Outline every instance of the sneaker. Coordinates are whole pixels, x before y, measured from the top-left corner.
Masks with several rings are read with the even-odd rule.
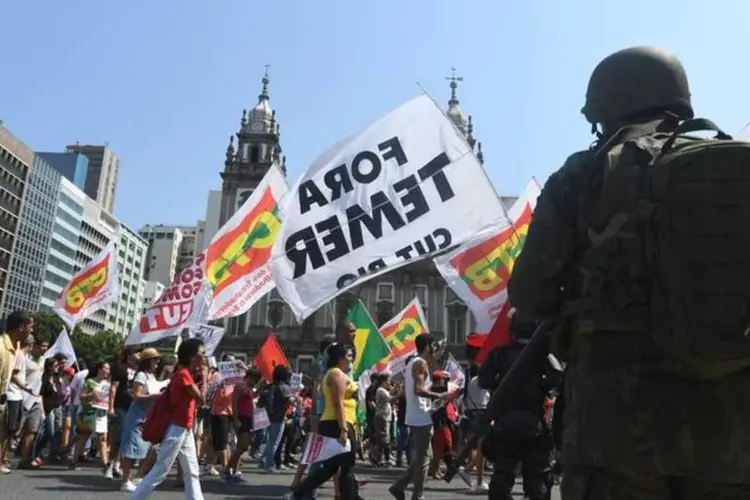
[[[113,471],[111,467],[106,467],[105,471],[104,472],[104,477],[107,479],[113,480],[114,478],[114,476]]]
[[[217,468],[213,466],[209,468],[208,475],[216,477],[220,476],[220,472],[216,469]]]
[[[12,469],[8,466],[4,464],[0,465],[0,474],[4,474],[6,475],[11,473],[12,471]]]
[[[133,492],[135,491],[137,486],[132,481],[128,481],[121,484],[120,491],[125,492]]]
[[[397,500],[405,500],[406,496],[404,491],[398,489],[394,486],[390,486],[388,490],[391,495]]]
[[[477,485],[476,490],[477,491],[484,492],[488,492],[489,490],[489,484],[483,481],[483,482]]]

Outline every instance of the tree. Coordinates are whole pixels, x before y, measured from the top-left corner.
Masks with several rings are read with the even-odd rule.
[[[79,360],[84,360],[91,366],[104,361],[112,361],[118,353],[122,350],[124,342],[121,336],[111,331],[104,331],[92,336],[84,333],[76,326],[70,335],[71,343]],[[52,344],[65,326],[63,322],[57,315],[47,312],[37,312],[34,316],[35,328],[34,326],[35,336],[38,341],[46,341]]]

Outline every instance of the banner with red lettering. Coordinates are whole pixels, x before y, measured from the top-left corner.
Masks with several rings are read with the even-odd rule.
[[[81,270],[74,275],[66,287],[60,292],[53,309],[71,330],[79,323],[98,310],[104,309],[119,298],[120,291],[118,279],[117,256],[115,252],[115,244],[113,240]]]
[[[410,356],[416,352],[415,338],[422,333],[428,333],[427,322],[419,298],[415,297],[405,308],[385,324],[380,327],[380,333],[388,345],[391,352],[377,364],[376,368],[378,372],[388,371],[395,374],[403,371]]]
[[[504,220],[479,232],[475,236],[455,250],[433,259],[437,269],[451,288],[468,306],[476,318],[478,332],[489,332],[507,299],[507,284],[513,269],[514,264],[523,247],[531,218],[541,189],[536,180],[532,179],[521,196],[509,210],[509,215],[513,225]]]
[[[173,283],[166,287],[155,303],[146,309],[145,313],[126,339],[125,345],[133,345],[156,342],[162,339],[179,335],[183,329],[193,327],[206,322],[210,292],[210,288],[204,279],[205,271],[205,255],[202,253],[195,258],[192,264],[176,275]]]
[[[206,249],[206,261],[207,279],[212,289],[213,295],[209,312],[209,319],[217,319],[242,315],[275,287],[268,267],[272,248],[281,227],[278,204],[288,191],[284,175],[276,164],[272,166],[251,195],[238,210],[220,229]]]

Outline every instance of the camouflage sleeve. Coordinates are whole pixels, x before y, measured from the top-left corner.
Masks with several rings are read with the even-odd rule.
[[[577,207],[576,182],[584,163],[588,165],[588,152],[572,155],[559,171],[550,176],[539,197],[537,203],[522,252],[515,264],[508,288],[509,298],[512,304],[523,317],[534,319],[554,319],[558,316],[565,271],[573,258],[575,246],[575,226],[577,219]]]

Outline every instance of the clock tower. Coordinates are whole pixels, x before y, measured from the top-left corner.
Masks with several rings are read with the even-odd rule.
[[[270,107],[268,65],[262,80],[262,88],[256,105],[249,111],[243,110],[238,132],[229,138],[223,170],[220,175],[222,179],[222,193],[220,209],[219,227],[223,226],[251,195],[275,161],[286,175],[286,159],[282,154],[280,143],[280,126],[276,119],[275,111]],[[227,323],[227,333],[232,335],[245,334],[249,327],[249,317],[253,311],[231,319]]]

